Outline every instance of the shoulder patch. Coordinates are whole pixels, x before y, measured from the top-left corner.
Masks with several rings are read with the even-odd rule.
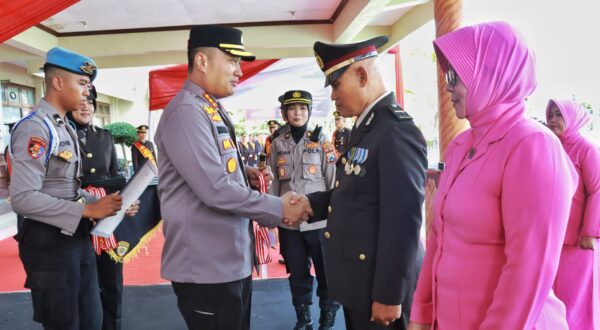
[[[37,159],[39,158],[46,152],[47,144],[45,140],[41,138],[36,136],[31,136],[33,137],[30,137],[27,145],[27,149],[29,154],[32,159]]]
[[[397,104],[394,103],[387,107],[392,112],[392,114],[400,120],[412,120],[413,118]]]

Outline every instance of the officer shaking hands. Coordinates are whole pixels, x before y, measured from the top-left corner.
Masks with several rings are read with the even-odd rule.
[[[406,329],[417,278],[424,251],[419,238],[422,219],[421,206],[424,199],[425,172],[427,164],[425,139],[408,114],[397,104],[394,94],[386,90],[376,62],[377,50],[389,40],[384,36],[353,44],[333,45],[317,42],[314,46],[317,62],[326,76],[326,85],[332,86],[331,97],[342,117],[358,117],[347,146],[337,163],[336,179],[333,190],[308,194],[315,220],[328,219],[325,236],[326,269],[330,297],[343,305],[347,329]]]
[[[159,156],[160,179],[158,185],[165,240],[162,255],[161,276],[171,282],[178,301],[178,307],[189,329],[248,329],[250,325],[251,306],[252,266],[256,266],[254,239],[251,218],[264,226],[273,227],[283,223],[294,224],[308,217],[310,212],[305,198],[300,205],[290,205],[291,192],[280,197],[260,193],[251,189],[250,185],[258,187],[262,174],[267,182],[271,181],[271,171],[243,165],[238,147],[233,121],[218,100],[232,95],[242,75],[240,60],[253,61],[255,56],[246,51],[242,42],[242,31],[228,27],[205,25],[192,27],[188,43],[188,77],[182,88],[167,106],[159,122],[155,139]]]
[[[94,221],[116,213],[122,207],[122,196],[110,195],[98,200],[80,189],[81,161],[76,133],[67,123],[66,113],[80,108],[89,94],[89,86],[96,76],[97,70],[95,63],[89,58],[56,46],[48,52],[44,68],[46,93],[34,111],[16,123],[11,137],[10,150],[12,165],[10,192],[12,209],[21,217],[18,233],[15,237],[19,243],[19,254],[27,276],[25,284],[31,291],[35,321],[42,323],[45,329],[101,329],[102,311],[96,273],[96,261],[89,234]]]

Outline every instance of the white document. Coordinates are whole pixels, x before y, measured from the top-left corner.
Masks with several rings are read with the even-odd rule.
[[[116,215],[107,217],[99,221],[96,226],[92,229],[91,234],[107,238],[111,235],[121,222],[125,216],[125,212],[142,194],[148,186],[158,174],[158,170],[152,162],[146,161],[144,165],[136,173],[119,194],[123,197],[123,204],[121,210]]]

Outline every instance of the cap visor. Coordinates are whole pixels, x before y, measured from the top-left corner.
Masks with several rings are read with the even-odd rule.
[[[247,61],[254,61],[256,58],[257,57],[253,54],[249,52],[241,50],[233,49],[222,49],[225,51],[235,56],[239,56],[242,60]]]

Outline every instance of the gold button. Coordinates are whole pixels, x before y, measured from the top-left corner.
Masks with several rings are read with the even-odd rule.
[[[366,257],[364,254],[360,254],[359,257],[360,260],[363,261],[367,258]]]
[[[87,153],[86,157],[88,158],[92,158],[93,156],[93,154],[91,153]]]
[[[328,206],[328,213],[332,213],[332,207],[330,206]]]
[[[324,234],[325,238],[328,239],[331,237],[330,233],[326,231]]]
[[[339,180],[336,180],[335,185],[336,188],[340,187],[339,186]]]
[[[91,172],[92,174],[96,172],[96,169],[95,168],[91,168],[90,170],[90,174]]]

